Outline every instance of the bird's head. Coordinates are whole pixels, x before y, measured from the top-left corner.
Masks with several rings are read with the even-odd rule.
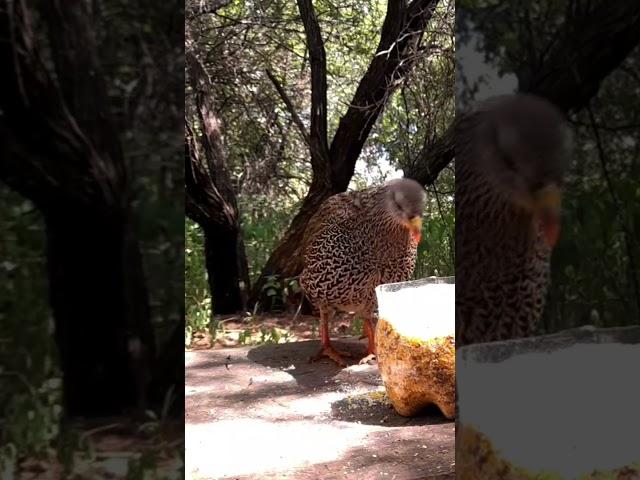
[[[483,149],[477,161],[494,185],[509,201],[531,214],[538,222],[549,245],[554,247],[559,236],[561,209],[561,195],[564,173],[567,167],[571,142],[572,138],[563,114],[557,108],[547,101],[531,95],[520,94],[495,98],[485,103],[481,110],[483,118],[481,126]]]
[[[425,195],[424,188],[417,182],[411,179],[402,178],[393,180],[387,183],[384,190],[385,194],[385,207],[388,213],[400,224],[409,230],[414,240],[419,243],[422,231],[422,219],[425,203]]]

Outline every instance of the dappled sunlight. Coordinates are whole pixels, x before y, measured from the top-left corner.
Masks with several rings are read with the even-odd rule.
[[[397,474],[417,468],[427,473],[450,471],[449,466],[453,460],[454,424],[446,421],[437,410],[410,418],[401,417],[392,408],[384,392],[376,365],[355,365],[342,369],[329,360],[311,364],[307,357],[318,348],[316,342],[295,342],[284,345],[269,345],[190,352],[185,353],[186,401],[185,435],[186,439],[186,467],[190,478],[279,479],[285,476],[316,479],[333,475],[360,474],[365,478],[387,472]],[[335,342],[341,348],[361,350],[362,345],[356,339]]]
[[[320,425],[307,421],[275,423],[271,421],[256,419],[235,419],[190,427],[191,434],[186,437],[186,469],[193,478],[219,478],[225,475],[239,475],[256,474],[285,466],[293,468],[314,463],[328,462],[340,457],[353,445],[364,445],[366,433],[344,428],[338,436],[334,425]]]

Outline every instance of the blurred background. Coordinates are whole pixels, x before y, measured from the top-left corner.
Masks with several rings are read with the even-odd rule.
[[[463,0],[457,5],[456,24],[456,105],[462,110],[485,98],[518,90],[538,94],[552,101],[568,114],[575,138],[573,161],[565,180],[561,237],[551,260],[552,280],[548,300],[539,333],[548,333],[586,324],[604,327],[637,324],[640,311],[639,269],[640,241],[640,100],[640,57],[637,9],[623,2],[541,1],[518,1],[508,3]]]
[[[183,6],[174,2],[161,6],[142,1],[130,2],[111,1],[65,9],[54,2],[0,2],[0,63],[3,73],[0,91],[0,335],[0,477],[9,479],[48,472],[49,478],[96,478],[106,470],[119,478],[142,478],[168,459],[184,456],[181,444],[183,406],[182,358],[184,245],[182,152],[180,143],[183,92]],[[171,352],[170,339],[178,331],[178,347]],[[122,452],[114,461],[113,449]]]

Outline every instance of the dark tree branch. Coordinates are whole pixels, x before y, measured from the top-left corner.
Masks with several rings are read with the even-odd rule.
[[[200,225],[207,224],[214,221],[213,216],[216,215],[215,222],[230,228],[233,224],[233,215],[229,215],[229,211],[219,191],[213,183],[201,158],[193,129],[185,118],[185,208],[187,216]]]
[[[445,133],[433,143],[424,147],[419,154],[415,162],[409,167],[404,170],[405,177],[411,178],[426,186],[433,184],[442,170],[453,160],[455,152],[455,136],[456,122],[454,120]]]
[[[223,223],[230,221],[232,225],[238,222],[237,204],[224,149],[221,129],[215,107],[212,82],[206,70],[194,52],[189,50],[186,54],[187,65],[190,84],[194,91],[196,110],[202,132],[201,141],[204,148],[204,159],[199,155],[190,157],[195,160],[193,171],[198,173],[198,183],[191,182],[187,185],[187,189],[196,187],[204,190],[203,194],[205,198],[214,198],[214,194],[208,191],[216,188],[217,195],[223,199],[222,209],[209,211],[209,215],[218,220],[226,219]],[[193,138],[193,130],[185,119],[185,134]],[[201,206],[219,207],[218,204],[207,202]],[[190,195],[196,196],[197,192],[191,191]],[[188,140],[185,138],[185,149],[187,146]],[[196,142],[192,141],[191,146],[195,147]],[[198,152],[193,147],[191,153]],[[185,169],[185,174],[189,173]]]
[[[196,111],[202,131],[202,140],[205,147],[204,151],[208,169],[212,178],[226,170],[226,160],[222,143],[222,135],[218,119],[216,112],[212,81],[206,69],[197,56],[193,51],[189,50],[185,53],[186,59],[188,75],[190,84],[194,92]]]
[[[382,28],[381,37],[376,53],[361,81],[346,113],[341,119],[330,148],[330,156],[332,163],[332,194],[346,190],[355,169],[355,164],[373,126],[389,98],[401,84],[403,80],[413,67],[418,58],[417,53],[425,30],[439,0],[415,0],[408,5],[403,1],[389,0],[387,14]]]
[[[193,128],[185,117],[185,160],[186,214],[202,228],[205,240],[204,250],[213,310],[217,313],[229,313],[246,309],[246,291],[249,286],[248,267],[240,223],[236,195],[227,163],[227,159],[220,122],[217,113],[213,85],[209,75],[197,54],[187,32],[186,62],[189,83],[194,92],[195,113],[199,123],[201,134],[198,142]],[[198,143],[203,147],[203,155],[199,154]]]
[[[5,115],[0,117],[0,177],[8,186],[21,195],[32,200],[38,209],[45,207],[48,199],[55,198],[60,195],[59,190],[60,186],[55,177],[55,171],[50,174],[48,170],[50,160],[39,153],[33,152],[25,148],[23,144],[17,140],[16,135],[8,123]]]
[[[577,111],[583,108],[598,91],[601,83],[611,72],[619,66],[640,41],[640,11],[635,3],[624,0],[615,0],[607,2],[601,2],[599,6],[585,14],[580,21],[572,22],[573,27],[567,27],[561,35],[565,40],[554,43],[555,48],[548,56],[545,62],[529,77],[519,74],[519,91],[533,93],[548,99],[565,112]]]
[[[0,78],[0,107],[11,122],[4,124],[15,140],[14,146],[20,144],[31,153],[24,158],[29,165],[22,165],[18,155],[2,159],[7,164],[2,167],[7,174],[26,182],[22,174],[29,172],[36,174],[27,183],[40,185],[40,191],[32,188],[30,199],[43,208],[49,203],[48,196],[63,197],[96,208],[101,205],[103,209],[119,208],[126,180],[123,157],[118,136],[112,125],[104,125],[111,117],[105,97],[104,83],[85,78],[83,83],[77,83],[76,101],[72,104],[67,103],[56,82],[52,79],[39,55],[32,20],[27,10],[18,2],[8,2],[0,13],[0,37],[11,40],[0,42],[0,63],[6,67]],[[79,118],[84,118],[86,110],[91,112],[93,118],[103,118],[80,126]],[[81,70],[90,69],[85,56],[73,67]],[[89,30],[84,25],[78,28],[84,31]]]
[[[326,168],[329,158],[329,152],[327,126],[327,77],[325,48],[320,28],[313,6],[312,0],[297,0],[298,6],[305,31],[309,53],[311,72],[311,93],[310,132],[310,138],[312,146],[312,168],[316,176],[326,172]]]

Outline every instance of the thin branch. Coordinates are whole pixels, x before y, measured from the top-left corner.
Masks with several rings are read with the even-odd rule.
[[[610,126],[600,124],[596,124],[595,127],[601,130],[613,133],[621,132],[629,130],[636,130],[640,127],[640,123],[631,123],[629,124]],[[570,123],[577,126],[593,128],[595,126],[590,123],[581,122],[577,120],[568,119]]]
[[[605,181],[610,195],[613,201],[619,221],[623,230],[626,248],[629,261],[629,273],[634,289],[637,311],[640,312],[640,289],[637,272],[635,256],[633,247],[634,243],[632,233],[628,227],[623,215],[623,207],[616,193],[609,173],[606,164],[606,156],[594,115],[589,101],[586,107],[596,142],[598,156]]]
[[[431,185],[431,188],[434,194],[436,201],[438,210],[442,223],[446,225],[447,223],[442,207],[442,205],[439,194],[434,185]],[[454,242],[452,238],[448,229],[445,229],[448,242],[449,247],[448,250],[450,257],[450,266],[455,265],[454,253],[455,249],[453,248]]]
[[[309,134],[306,129],[293,104],[284,89],[269,69],[267,69],[266,73],[269,78],[278,92],[292,118],[298,129],[303,139],[311,151],[313,148]]]
[[[196,4],[189,7],[185,12],[187,20],[192,20],[201,16],[208,14],[215,14],[219,10],[231,4],[233,0],[210,0],[208,4],[203,1],[195,2]]]

